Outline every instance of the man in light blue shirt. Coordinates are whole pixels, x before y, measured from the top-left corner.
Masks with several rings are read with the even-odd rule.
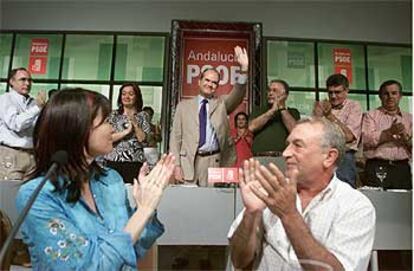
[[[29,96],[32,84],[32,78],[30,72],[26,69],[21,67],[12,70],[9,75],[9,83],[11,87],[10,91],[0,96],[0,180],[22,180],[24,176],[32,170],[35,164],[32,152],[33,145],[33,141],[32,137],[34,125],[42,107],[44,106],[46,99],[45,93],[40,91],[36,98]]]

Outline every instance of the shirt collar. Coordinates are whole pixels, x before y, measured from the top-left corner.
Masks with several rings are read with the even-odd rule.
[[[321,195],[321,200],[322,200],[327,196],[333,191],[336,189],[338,181],[338,179],[336,175],[336,173],[335,172],[330,182],[329,183],[318,195]]]
[[[331,108],[334,110],[341,110],[346,104],[348,102],[346,98],[343,103],[334,107]]]
[[[100,179],[98,176],[98,174],[94,173],[93,172],[90,178],[91,182],[92,183],[99,182],[106,186],[110,185],[109,184],[108,173],[109,168],[104,168],[106,167],[102,168],[103,171]]]
[[[203,96],[199,95],[197,96],[198,98],[198,103],[200,106],[202,102],[205,98],[208,102],[209,104],[211,100],[211,98],[207,98]]]
[[[15,89],[11,88],[10,91],[9,91],[12,96],[21,101],[25,103],[26,103],[30,102],[33,98],[28,95],[28,96],[23,95],[17,92]]]
[[[313,198],[316,199],[316,198],[321,201],[323,200],[330,195],[332,191],[334,191],[337,185],[337,177],[335,172],[334,174],[328,185]]]
[[[386,115],[393,116],[397,115],[402,116],[402,114],[400,108],[398,107],[396,114],[392,114],[387,111],[383,106],[381,106],[377,109],[379,110],[384,114]]]
[[[301,212],[304,216],[319,202],[323,201],[327,199],[332,195],[335,190],[337,186],[338,180],[338,179],[335,172],[334,174],[328,185],[321,191],[315,196],[312,199],[307,206],[305,210],[302,210],[300,198],[298,195],[297,200],[297,202],[296,202],[298,210],[301,210]]]
[[[104,167],[102,170],[103,170],[102,176],[100,179],[96,173],[92,173],[89,179],[90,181],[90,185],[92,186],[95,184],[93,183],[99,182],[106,186],[110,185],[109,184],[109,180],[107,177],[109,168]],[[62,175],[58,177],[57,181],[59,185],[59,186],[63,187],[65,184],[65,182],[70,182],[69,178],[66,176],[62,176]]]

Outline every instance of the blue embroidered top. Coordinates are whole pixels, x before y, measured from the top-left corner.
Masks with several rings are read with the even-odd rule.
[[[136,270],[136,260],[143,256],[156,240],[164,231],[164,226],[160,223],[155,214],[150,220],[142,232],[139,240],[133,245],[131,236],[123,230],[133,212],[129,204],[126,189],[121,177],[116,171],[108,169],[105,176],[101,176],[90,181],[90,188],[96,203],[98,214],[93,212],[82,198],[77,203],[67,203],[66,198],[66,192],[61,193],[55,192],[54,186],[49,182],[44,186],[24,222],[21,229],[24,241],[29,247],[33,269],[34,270]],[[28,182],[21,187],[18,193],[16,201],[18,211],[21,211],[32,193],[41,181],[41,176]]]

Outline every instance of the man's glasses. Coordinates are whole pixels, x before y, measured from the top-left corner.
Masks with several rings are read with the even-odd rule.
[[[333,95],[335,94],[336,95],[334,96],[339,95],[345,91],[346,90],[335,90],[333,91],[328,91],[328,95],[332,96]]]

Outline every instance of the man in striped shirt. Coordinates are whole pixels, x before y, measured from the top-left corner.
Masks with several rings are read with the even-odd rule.
[[[244,209],[233,224],[228,235],[232,262],[236,268],[258,270],[298,270],[300,265],[307,270],[329,270],[322,268],[328,266],[336,270],[366,271],[374,242],[375,224],[375,209],[367,197],[347,184],[338,180],[335,173],[336,165],[344,151],[345,139],[338,127],[324,118],[299,121],[288,137],[287,146],[283,153],[286,163],[286,175],[272,164],[267,168],[252,159],[245,163],[240,175],[240,188]]]
[[[316,101],[314,109],[314,115],[319,117],[323,116],[340,127],[345,136],[346,144],[346,151],[344,156],[338,166],[336,170],[337,177],[341,180],[348,183],[354,188],[356,185],[356,181],[357,171],[355,157],[355,153],[358,149],[358,145],[361,135],[362,109],[359,103],[348,98],[349,88],[349,81],[343,74],[333,74],[327,78],[326,85],[329,99],[320,102]]]
[[[365,181],[368,186],[380,186],[386,189],[412,189],[412,177],[411,168],[409,162],[412,156],[412,114],[401,111],[399,104],[402,97],[402,86],[398,81],[390,80],[385,82],[380,86],[379,95],[382,105],[378,108],[366,113],[363,119],[362,134],[363,148],[363,152],[366,159],[365,176]],[[380,167],[384,168],[386,176],[381,183],[376,175],[376,173]]]

